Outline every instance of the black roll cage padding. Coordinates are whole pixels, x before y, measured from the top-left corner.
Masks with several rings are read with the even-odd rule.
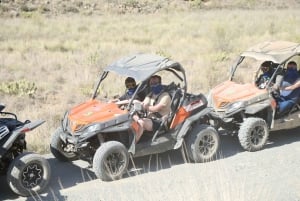
[[[107,77],[108,73],[108,71],[104,71],[101,75],[101,79],[99,79],[94,89],[94,93],[93,94],[92,99],[95,99],[97,96],[99,86],[102,81]]]
[[[181,90],[182,89],[178,88],[176,89],[175,90],[173,95],[172,93],[171,102],[171,110],[169,114],[168,113],[168,117],[162,120],[159,128],[155,133],[152,138],[152,142],[154,141],[161,130],[164,126],[165,123],[168,122],[168,121],[171,116],[172,119],[177,111],[179,103],[180,105],[180,100],[178,100],[177,107],[174,108],[174,102],[181,91]]]
[[[231,82],[234,76],[234,74],[238,65],[243,61],[245,57],[243,56],[239,58],[234,67],[231,71],[231,75],[230,80]]]
[[[281,67],[283,70],[283,67],[285,63],[281,63],[283,64],[278,64],[278,65],[275,69],[275,70],[272,75],[268,82],[267,81],[267,85],[265,86],[269,86],[271,82],[272,82],[275,77],[276,75],[277,77],[277,73]],[[275,65],[275,63],[271,61],[271,67],[274,63]],[[275,81],[276,83],[276,80]],[[282,83],[282,80],[281,81]],[[280,84],[281,86],[281,83]]]
[[[170,71],[171,72],[181,81],[185,80],[177,73],[177,72],[172,69],[166,69],[166,71]]]

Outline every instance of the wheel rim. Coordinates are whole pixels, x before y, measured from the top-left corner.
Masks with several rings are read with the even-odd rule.
[[[202,155],[207,156],[214,152],[213,151],[215,147],[216,142],[213,136],[208,134],[207,134],[203,136],[199,142],[199,151]]]
[[[126,164],[126,160],[124,154],[120,153],[111,153],[106,159],[104,164],[106,169],[107,173],[113,176],[116,176],[120,174],[125,168]]]
[[[43,172],[44,174],[43,168],[40,164],[34,163],[32,163],[25,167],[22,173],[22,183],[25,188],[30,189],[38,185],[42,182],[42,178]]]
[[[251,143],[254,145],[259,145],[262,141],[265,135],[265,131],[263,127],[259,126],[258,126],[256,127],[255,127],[251,133]]]

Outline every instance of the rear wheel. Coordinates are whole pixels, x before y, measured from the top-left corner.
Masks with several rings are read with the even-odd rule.
[[[269,132],[266,122],[263,119],[259,118],[247,118],[242,124],[239,130],[238,135],[240,143],[243,148],[248,151],[257,151],[261,149],[266,143],[268,138]]]
[[[69,144],[66,143],[61,140],[60,136],[63,132],[62,128],[60,126],[53,134],[51,139],[50,148],[51,153],[59,160],[64,162],[69,161],[77,160],[78,158],[76,154],[70,150],[70,148],[71,150],[73,145]]]
[[[210,161],[214,159],[219,149],[220,144],[220,140],[218,132],[212,127],[207,125],[195,125],[197,126],[193,127],[191,132],[187,137],[187,149],[188,155],[190,159],[196,162],[203,162]]]
[[[10,187],[14,192],[20,195],[25,196],[35,195],[36,193],[40,193],[45,190],[50,180],[51,173],[49,164],[47,160],[41,156],[37,154],[33,153],[22,153],[12,161],[8,169],[7,176],[7,180]]]
[[[115,141],[108,141],[110,142],[103,143],[97,150],[94,156],[93,161],[93,168],[95,173],[97,177],[104,181],[109,181],[116,180],[120,179],[127,169],[129,161],[129,154],[126,148],[122,143]]]

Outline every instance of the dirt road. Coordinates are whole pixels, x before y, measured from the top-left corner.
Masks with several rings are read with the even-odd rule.
[[[0,200],[18,200],[22,201],[37,200],[61,200],[80,201],[87,200],[92,201],[107,200],[111,201],[122,200],[163,200],[183,200],[187,201],[192,200],[244,201],[251,201],[258,200],[264,201],[268,200],[277,201],[295,201],[300,200],[300,129],[297,130],[276,132],[271,133],[268,144],[263,150],[256,152],[246,152],[240,146],[236,138],[229,136],[221,136],[221,155],[218,160],[203,164],[186,163],[180,150],[169,152],[156,156],[139,158],[135,160],[136,167],[140,169],[137,176],[134,172],[130,172],[130,176],[114,182],[103,182],[97,179],[91,170],[87,168],[88,164],[81,161],[76,161],[73,163],[63,163],[59,162],[50,155],[47,156],[52,168],[52,179],[48,191],[41,195],[30,198],[19,197],[13,194],[6,185],[4,177],[0,177]]]

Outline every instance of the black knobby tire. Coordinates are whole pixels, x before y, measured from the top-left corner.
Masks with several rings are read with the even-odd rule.
[[[205,162],[213,160],[215,158],[220,146],[220,138],[218,133],[212,126],[199,124],[194,126],[189,134],[188,134],[186,142],[187,148],[187,152],[190,159],[195,162]]]
[[[66,162],[69,161],[77,160],[78,158],[78,157],[75,153],[71,152],[67,152],[64,150],[67,146],[67,144],[62,141],[60,137],[60,136],[63,132],[62,128],[60,126],[53,134],[51,138],[50,149],[51,153],[60,161]]]
[[[17,194],[24,196],[30,196],[35,195],[44,191],[48,185],[50,180],[51,172],[50,166],[47,160],[40,155],[34,153],[29,152],[21,154],[13,160],[9,166],[7,173],[7,181],[11,189]]]
[[[240,127],[238,134],[239,140],[241,145],[245,150],[250,151],[257,151],[261,149],[266,143],[268,139],[269,134],[269,130],[266,123],[264,119],[258,118],[246,118]]]
[[[129,154],[126,148],[122,143],[115,141],[108,141],[110,142],[103,143],[97,150],[94,156],[93,161],[93,168],[95,173],[97,177],[104,181],[108,181],[117,180],[121,178],[126,171],[128,166],[129,160]]]

